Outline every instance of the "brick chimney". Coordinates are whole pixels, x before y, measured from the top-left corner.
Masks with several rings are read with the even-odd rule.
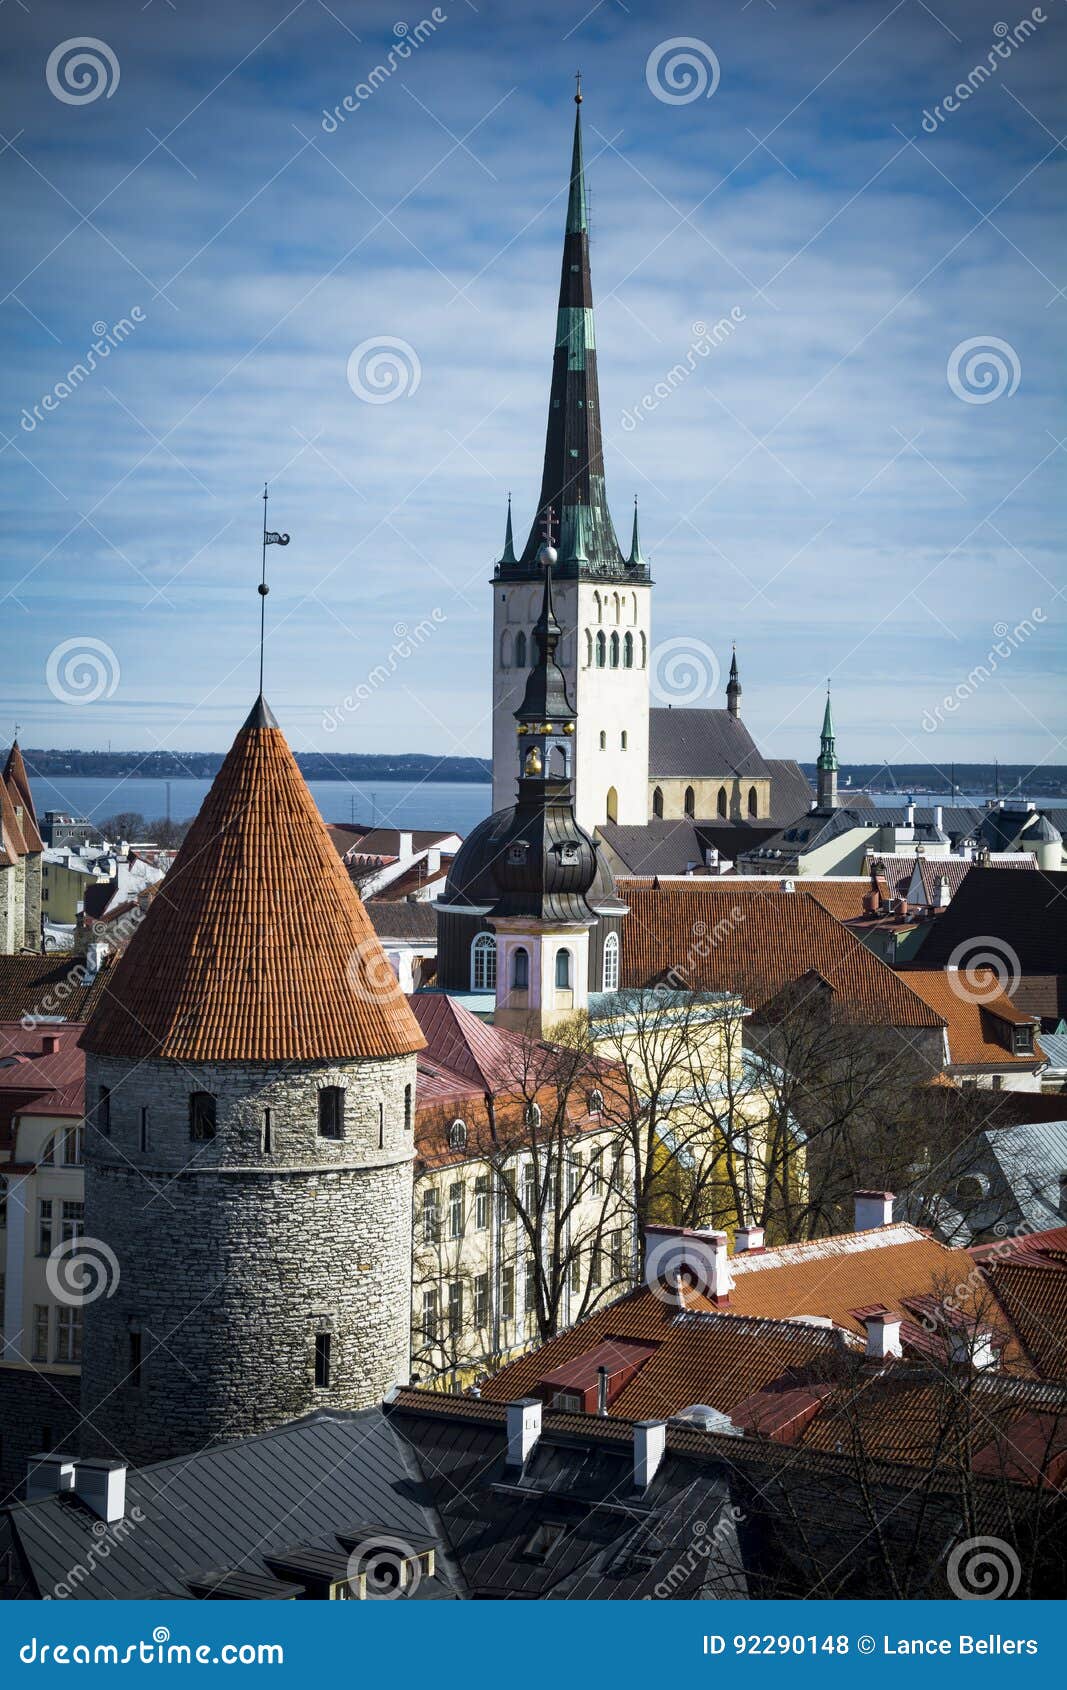
[[[765,1230],[763,1226],[755,1223],[750,1223],[737,1228],[735,1234],[735,1255],[765,1253]]]

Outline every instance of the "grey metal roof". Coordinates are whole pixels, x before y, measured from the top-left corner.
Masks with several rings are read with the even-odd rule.
[[[396,901],[372,899],[364,906],[379,938],[410,942],[436,942],[436,914],[432,903],[426,900]]]
[[[778,826],[783,826],[805,813],[815,800],[816,794],[803,770],[795,760],[785,759],[766,759],[767,767],[771,775],[771,821]]]
[[[679,708],[658,708],[649,711],[649,778],[710,778],[718,776],[768,777],[772,771],[759,752],[746,725],[723,709]]]
[[[709,824],[684,820],[655,819],[643,825],[602,824],[596,831],[614,860],[622,864],[628,873],[639,876],[685,874],[695,866],[704,868],[706,849],[717,848],[723,857],[733,860],[742,852],[769,838],[772,830],[738,823]]]
[[[1049,1033],[1041,1032],[1039,1041],[1049,1060],[1049,1068],[1053,1070],[1060,1070],[1067,1069],[1067,1033]],[[1067,1171],[1067,1163],[1065,1163],[1065,1171]],[[1067,1099],[1064,1106],[1067,1107]]]
[[[128,1472],[126,1495],[127,1532],[106,1534],[107,1557],[100,1557],[101,1536],[97,1517],[72,1493],[14,1505],[9,1512],[18,1547],[29,1562],[37,1595],[52,1594],[58,1585],[70,1585],[70,1596],[83,1599],[143,1598],[162,1591],[188,1596],[190,1582],[226,1572],[277,1582],[269,1562],[272,1553],[300,1547],[337,1552],[345,1546],[338,1541],[358,1521],[373,1521],[398,1540],[431,1539],[444,1548],[442,1529],[406,1443],[399,1437],[379,1406],[357,1413],[320,1412],[267,1434]],[[446,1551],[435,1580],[423,1580],[419,1598],[455,1595]],[[71,1568],[91,1568],[87,1576],[72,1577]]]
[[[1060,1180],[1067,1167],[1067,1120],[996,1129],[985,1135],[996,1163],[1017,1205],[1020,1217],[1028,1228],[1040,1231],[1061,1226],[1064,1218],[1060,1206]]]

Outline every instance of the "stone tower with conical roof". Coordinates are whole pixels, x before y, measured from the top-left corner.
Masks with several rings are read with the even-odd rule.
[[[42,942],[42,886],[43,842],[39,831],[29,779],[17,738],[11,748],[0,779],[0,954],[15,954],[21,950],[40,951]]]
[[[589,829],[609,820],[643,826],[648,820],[650,577],[637,534],[636,513],[630,557],[624,557],[613,526],[605,486],[579,94],[576,116],[541,490],[526,544],[516,556],[509,519],[504,551],[494,573],[493,744],[494,812],[512,804],[516,773],[514,719],[534,657],[532,633],[541,603],[542,585],[538,554],[549,516],[558,551],[555,609],[562,629],[558,659],[578,714],[573,760],[574,803],[578,820]]]
[[[107,995],[82,1037],[87,1053],[86,1233],[106,1262],[106,1291],[85,1307],[83,1408],[90,1447],[141,1463],[265,1430],[322,1406],[352,1409],[374,1402],[408,1376],[415,1054],[425,1043],[281,732],[261,698],[241,729],[159,893],[113,973]]]

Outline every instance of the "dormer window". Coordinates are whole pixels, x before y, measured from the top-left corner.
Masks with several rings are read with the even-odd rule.
[[[467,1141],[467,1130],[466,1123],[461,1119],[456,1118],[450,1125],[448,1133],[448,1143],[450,1148],[455,1149],[465,1148]]]
[[[559,861],[566,866],[573,866],[579,863],[580,857],[580,845],[575,841],[562,841],[558,847]]]
[[[1032,1024],[1015,1024],[1012,1029],[1012,1048],[1013,1054],[1020,1055],[1032,1054],[1034,1050],[1034,1034]]]
[[[596,1088],[591,1091],[589,1099],[589,1108],[591,1113],[602,1113],[604,1106],[604,1098],[603,1093],[600,1089]]]
[[[507,860],[510,865],[521,866],[527,862],[529,849],[527,841],[515,841],[508,847]]]

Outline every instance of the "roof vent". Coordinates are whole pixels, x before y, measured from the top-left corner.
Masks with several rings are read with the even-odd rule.
[[[740,1431],[733,1423],[728,1415],[705,1404],[696,1403],[688,1406],[672,1417],[674,1423],[720,1435],[741,1436]]]

